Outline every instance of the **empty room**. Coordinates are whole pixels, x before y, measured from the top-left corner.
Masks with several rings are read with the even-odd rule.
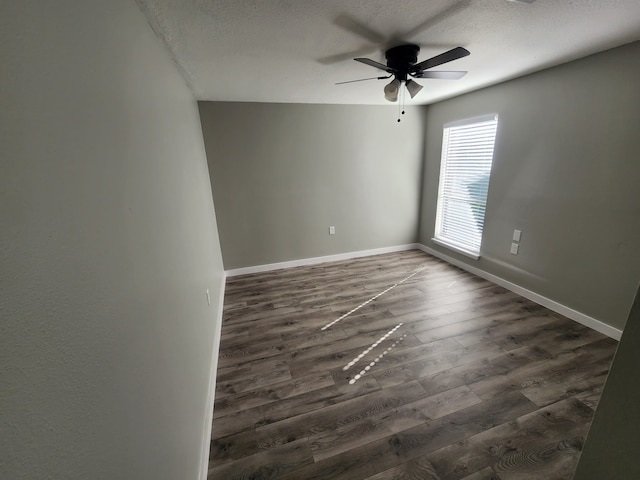
[[[640,424],[640,303],[636,298],[640,276],[640,4],[636,1],[463,0],[407,1],[90,0],[25,1],[0,4],[1,58],[0,275],[0,477],[10,479],[369,479],[483,480],[640,478],[636,457]]]

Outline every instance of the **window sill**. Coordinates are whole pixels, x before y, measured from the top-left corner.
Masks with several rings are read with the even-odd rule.
[[[475,260],[478,260],[480,257],[479,253],[472,252],[464,249],[458,246],[444,241],[436,238],[430,239],[436,244],[444,247],[454,251],[465,256]]]

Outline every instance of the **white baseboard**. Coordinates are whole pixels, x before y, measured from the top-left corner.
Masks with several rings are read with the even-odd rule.
[[[422,244],[417,244],[417,247],[424,252],[434,256],[460,268],[492,282],[547,308],[571,319],[616,340],[620,340],[622,331],[603,322],[525,288],[495,275],[491,274]]]
[[[311,265],[334,261],[348,260],[355,258],[416,249],[421,249],[421,244],[410,244],[359,251],[297,260],[241,268],[229,270],[225,272],[228,277],[269,271],[287,268]]]
[[[216,328],[210,368],[208,396],[206,404],[205,421],[203,432],[201,451],[199,480],[207,480],[210,450],[213,415],[215,395],[217,365],[218,363],[224,302],[224,297],[226,281],[226,276],[223,272],[219,294],[218,303],[218,309],[214,317],[216,324]]]
[[[419,243],[410,244],[318,257],[233,269],[225,272],[227,277],[263,272],[280,269],[324,263],[381,254],[417,249],[436,257],[505,288],[588,327],[593,329],[616,340],[620,340],[622,331],[603,322],[509,281],[463,262],[443,253]]]

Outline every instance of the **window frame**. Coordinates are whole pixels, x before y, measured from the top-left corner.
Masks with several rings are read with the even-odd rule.
[[[436,208],[436,216],[432,241],[437,244],[476,260],[480,258],[482,243],[484,232],[486,208],[490,183],[490,178],[495,156],[495,149],[498,130],[498,114],[494,113],[450,122],[443,124],[440,170],[438,185]],[[476,251],[471,244],[464,244],[442,236],[441,234],[445,220],[443,217],[445,214],[444,200],[447,194],[443,194],[444,185],[451,181],[452,175],[447,173],[447,167],[449,159],[449,154],[450,140],[448,136],[451,131],[448,129],[463,127],[476,124],[482,124],[489,122],[495,122],[495,126],[491,151],[491,158],[489,164],[488,172],[482,172],[488,174],[486,193],[484,200],[482,215],[482,224],[480,228],[480,236],[478,246]],[[486,164],[486,157],[484,160]]]

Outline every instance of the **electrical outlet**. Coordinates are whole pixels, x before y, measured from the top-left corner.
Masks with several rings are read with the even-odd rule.
[[[511,245],[510,252],[511,254],[516,255],[518,254],[519,246],[517,243],[512,243]]]
[[[335,226],[329,226],[329,234],[331,235],[335,235]]]
[[[521,234],[522,234],[521,230],[517,230],[517,229],[513,231],[513,241],[516,242],[520,242],[521,238]]]

